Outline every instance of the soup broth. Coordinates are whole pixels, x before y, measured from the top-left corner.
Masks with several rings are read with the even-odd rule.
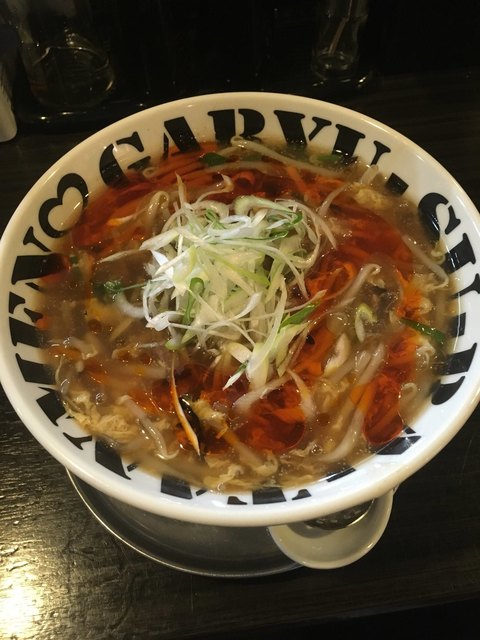
[[[59,247],[61,269],[43,280],[45,306],[39,323],[48,336],[48,354],[66,410],[87,431],[104,440],[128,461],[157,474],[171,474],[200,486],[218,490],[295,485],[309,482],[353,464],[397,437],[426,400],[443,354],[450,315],[449,278],[442,269],[443,249],[432,243],[419,222],[417,210],[405,197],[389,193],[376,169],[342,157],[310,150],[281,148],[235,137],[227,147],[209,143],[190,153],[174,153],[93,198]]]

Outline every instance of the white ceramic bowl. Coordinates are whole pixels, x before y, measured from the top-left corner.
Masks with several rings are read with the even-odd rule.
[[[0,300],[0,355],[2,384],[17,414],[38,441],[65,467],[98,490],[146,511],[186,521],[218,525],[263,526],[302,521],[335,512],[383,495],[406,479],[439,452],[460,429],[477,404],[480,386],[480,362],[476,347],[480,337],[480,282],[475,265],[480,251],[480,233],[478,211],[452,176],[424,151],[394,130],[361,114],[327,103],[296,96],[246,92],[202,96],[157,106],[121,120],[85,140],[50,168],[25,196],[9,224],[0,244],[0,270],[4,274]],[[160,479],[128,467],[80,429],[74,420],[66,418],[54,387],[44,369],[33,326],[35,307],[35,283],[60,231],[79,210],[86,195],[131,166],[150,156],[154,160],[160,157],[166,140],[186,148],[196,139],[228,139],[235,134],[257,135],[311,144],[356,155],[368,163],[376,162],[392,188],[402,192],[420,206],[424,218],[437,227],[447,246],[460,310],[450,347],[451,355],[425,410],[398,438],[348,472],[292,489],[220,494],[166,479]]]

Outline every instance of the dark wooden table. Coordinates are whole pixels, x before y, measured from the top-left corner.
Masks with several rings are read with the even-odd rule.
[[[343,569],[318,571],[303,568],[264,578],[218,579],[177,571],[148,559],[118,541],[95,520],[78,497],[62,467],[45,452],[24,427],[2,392],[0,396],[0,639],[75,639],[212,638],[279,638],[278,629],[350,630],[366,623],[370,634],[384,625],[391,639],[402,624],[413,620],[413,610],[423,609],[428,623],[442,629],[450,612],[456,613],[455,637],[478,637],[465,616],[480,598],[480,408],[454,439],[436,458],[397,489],[390,524],[377,546],[361,560]],[[401,131],[436,157],[457,179],[480,208],[480,69],[385,78],[361,95],[342,100],[344,104],[376,118]],[[38,177],[59,157],[86,136],[88,132],[58,133],[39,131],[20,133],[15,140],[0,145],[0,231],[4,227],[21,198]],[[420,637],[409,626],[401,631],[402,637]]]

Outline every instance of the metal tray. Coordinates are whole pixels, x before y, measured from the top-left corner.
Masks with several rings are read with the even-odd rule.
[[[67,471],[67,475],[86,506],[95,517],[108,531],[134,550],[147,557],[171,568],[198,575],[226,578],[242,578],[266,576],[281,573],[298,568],[300,565],[292,561],[279,550],[266,527],[221,527],[189,523],[152,514],[123,503],[100,492]]]

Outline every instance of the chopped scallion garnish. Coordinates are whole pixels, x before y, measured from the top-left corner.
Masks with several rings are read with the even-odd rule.
[[[145,286],[145,282],[124,286],[120,280],[110,280],[112,281],[98,282],[93,282],[93,292],[96,297],[102,300],[114,301],[117,294],[133,289]]]
[[[188,296],[184,314],[182,320],[182,324],[190,324],[192,320],[192,310],[197,297],[202,295],[204,288],[204,282],[201,278],[195,277],[191,279],[190,283]]]
[[[226,158],[219,154],[212,152],[208,152],[200,157],[201,162],[206,166],[211,167],[226,163]]]
[[[429,337],[436,342],[441,345],[445,342],[446,336],[444,333],[437,329],[424,324],[405,317],[400,317],[401,322],[407,326],[428,337]]]
[[[308,304],[302,309],[288,316],[283,319],[280,325],[280,329],[289,325],[300,324],[306,320],[314,310],[317,305],[313,303]]]
[[[242,351],[233,347],[232,357],[241,365],[228,379],[227,386],[244,374],[252,389],[262,387],[275,372],[284,371],[289,354],[289,345],[302,330],[302,325],[318,305],[317,296],[314,303],[308,292],[305,279],[310,268],[314,265],[323,246],[317,214],[306,205],[291,199],[271,200],[256,196],[239,196],[230,203],[214,200],[210,191],[208,199],[203,195],[193,202],[184,202],[159,234],[144,241],[138,251],[151,253],[146,269],[148,282],[132,286],[142,287],[142,308],[148,328],[169,332],[164,345],[173,352],[191,343],[202,349],[218,351],[220,361],[226,345],[242,345]],[[129,288],[116,279],[97,285],[102,296],[114,300],[117,295]],[[303,299],[302,305],[296,301],[289,310],[289,290],[293,287]],[[226,177],[226,186],[219,193],[232,189]],[[120,255],[109,256],[109,260],[122,259]]]
[[[226,227],[220,221],[218,214],[214,211],[210,209],[206,209],[205,214],[205,218],[211,223],[214,228],[219,229],[223,229]]]

